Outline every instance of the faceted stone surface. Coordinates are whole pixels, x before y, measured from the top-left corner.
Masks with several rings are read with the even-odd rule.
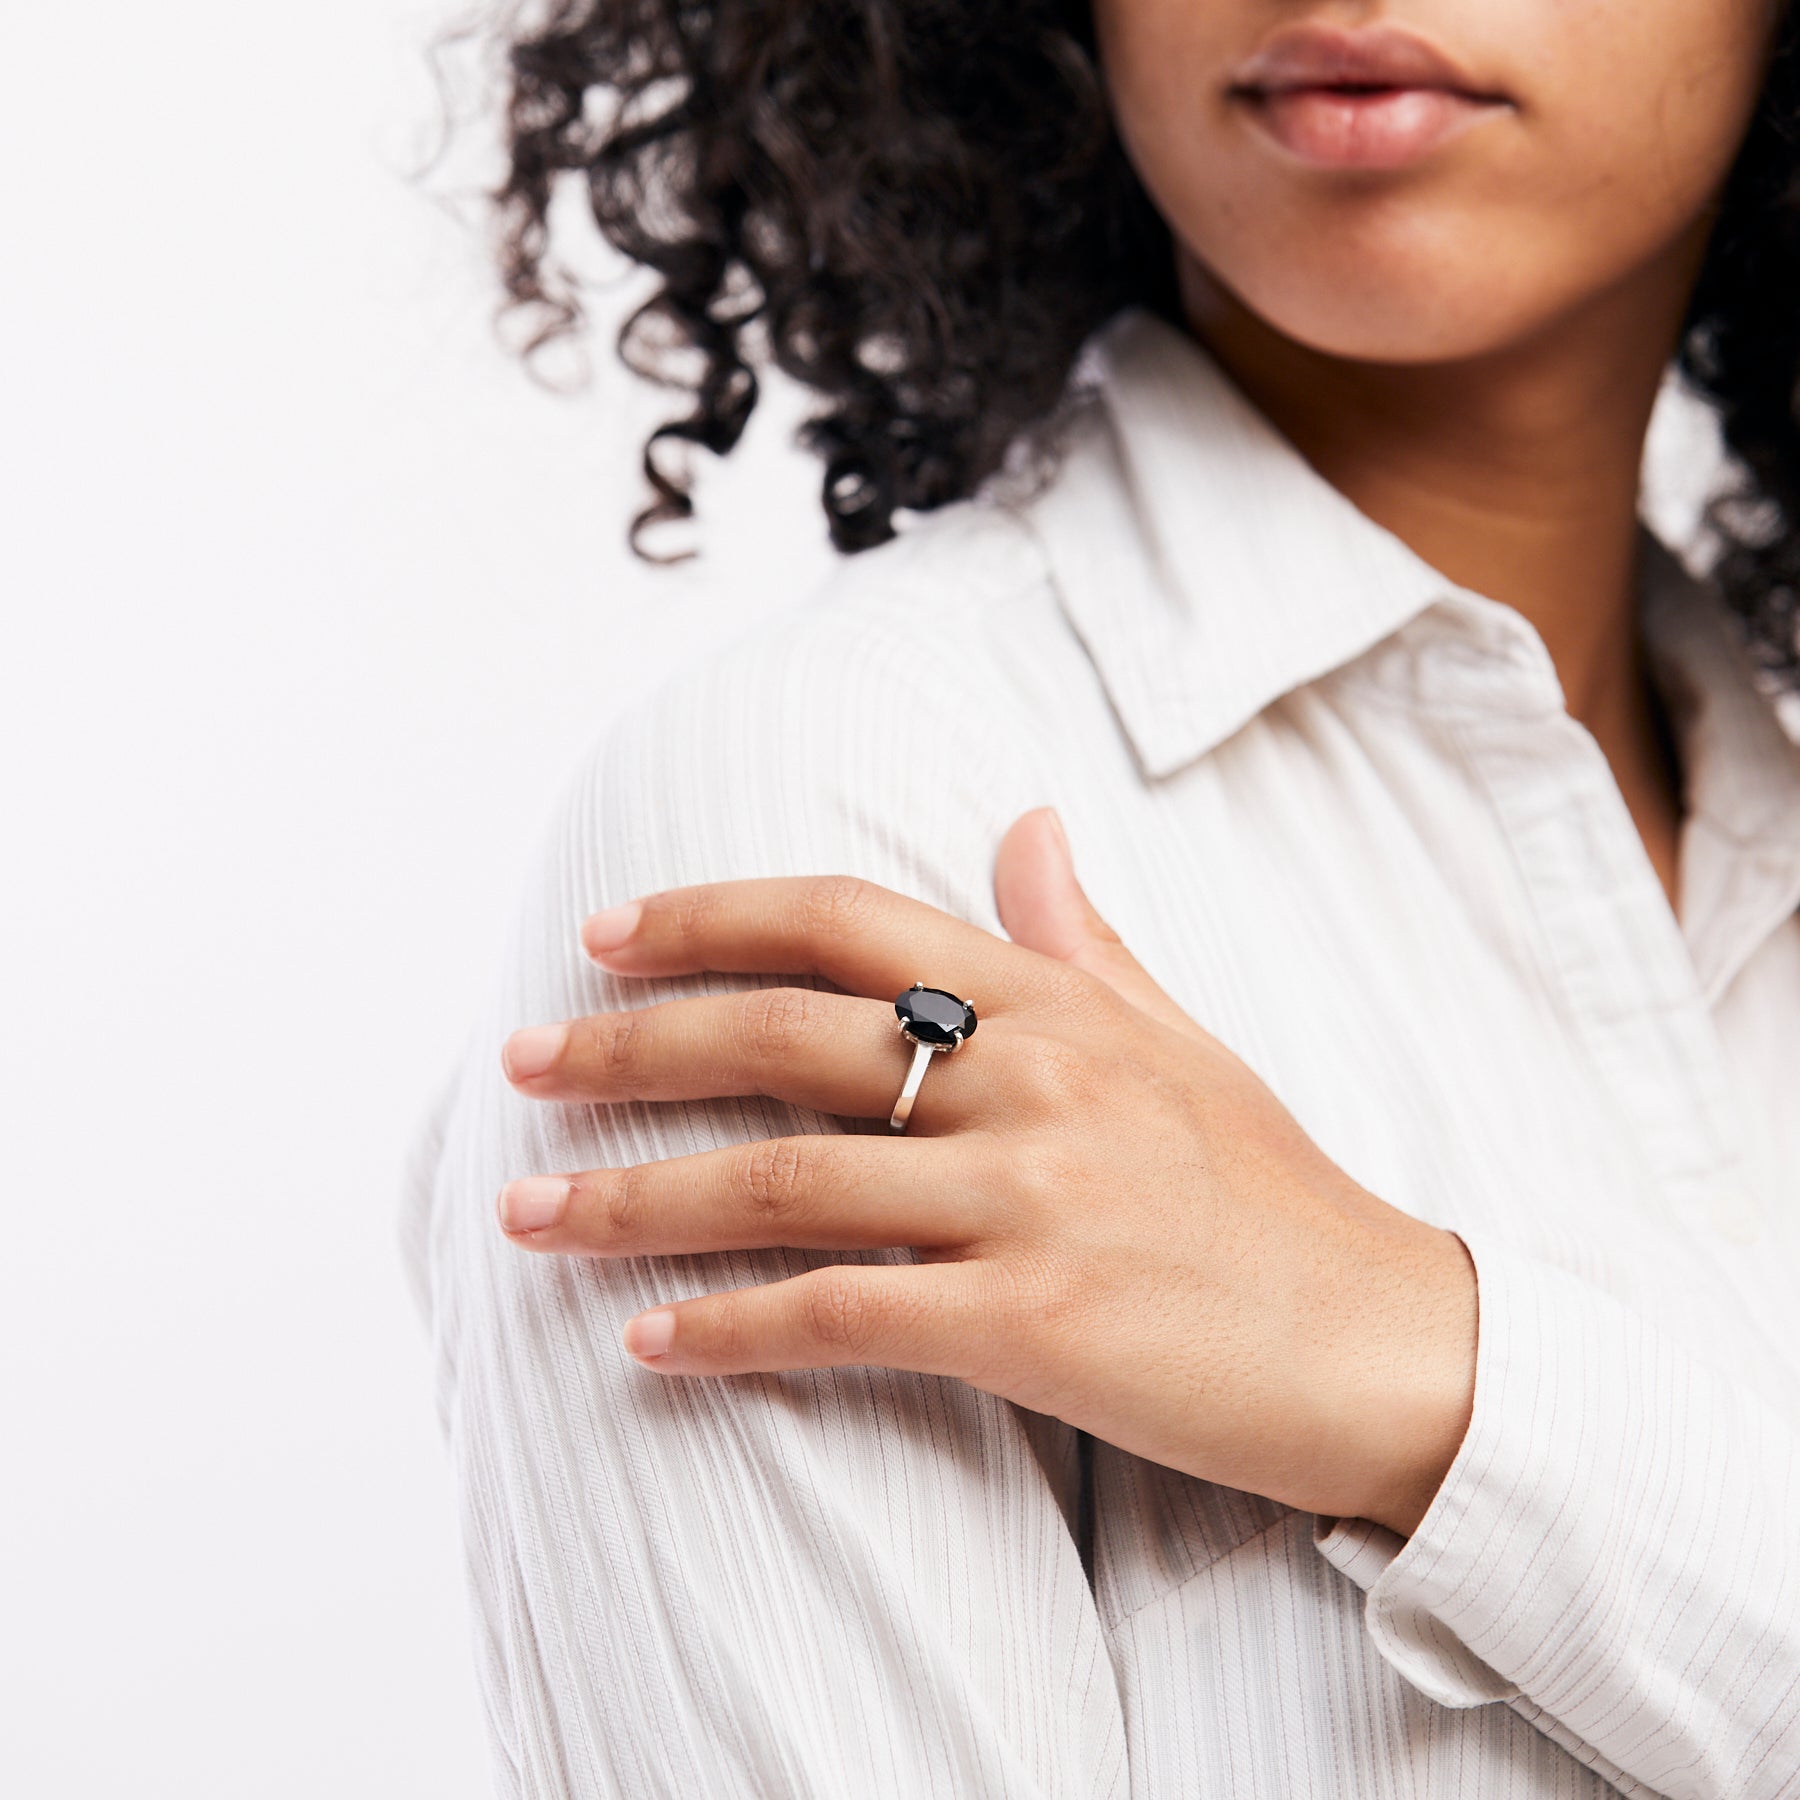
[[[902,1023],[914,1037],[926,1043],[948,1046],[958,1041],[958,1032],[963,1039],[973,1035],[977,1022],[973,1007],[946,990],[914,985],[896,998],[895,1010]]]

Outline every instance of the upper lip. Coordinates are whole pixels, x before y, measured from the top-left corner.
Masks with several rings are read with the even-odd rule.
[[[1386,23],[1354,29],[1298,22],[1278,29],[1236,70],[1232,86],[1237,89],[1266,93],[1306,87],[1345,86],[1435,88],[1487,99],[1505,98],[1482,85],[1442,49],[1408,29]]]

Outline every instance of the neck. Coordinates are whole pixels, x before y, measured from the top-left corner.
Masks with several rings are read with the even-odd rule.
[[[1192,329],[1253,402],[1334,487],[1456,583],[1514,608],[1535,628],[1553,661],[1570,715],[1586,727],[1607,759],[1672,908],[1679,899],[1680,776],[1664,756],[1638,630],[1638,497],[1645,434],[1705,246],[1704,222],[1659,261],[1523,342],[1454,362],[1401,364],[1355,360],[1316,352],[1273,330],[1189,258],[1181,266],[1182,302]]]
[[[1182,294],[1190,326],[1253,402],[1329,482],[1453,581],[1518,610],[1539,632],[1561,680],[1569,711],[1606,743],[1634,737],[1649,720],[1636,631],[1638,494],[1644,440],[1662,376],[1672,352],[1700,246],[1686,243],[1667,261],[1524,342],[1451,363],[1401,364],[1351,360],[1311,350],[1268,326],[1191,260],[1183,258]]]

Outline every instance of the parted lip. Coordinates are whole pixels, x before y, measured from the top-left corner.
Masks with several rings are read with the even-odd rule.
[[[1507,96],[1483,86],[1443,50],[1409,29],[1387,23],[1352,29],[1300,22],[1284,26],[1270,35],[1234,73],[1231,86],[1237,91],[1264,94],[1314,87],[1432,88],[1483,99],[1504,100]]]

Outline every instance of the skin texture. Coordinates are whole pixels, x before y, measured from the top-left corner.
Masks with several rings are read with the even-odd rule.
[[[529,1097],[597,1102],[765,1093],[846,1116],[885,1118],[900,1082],[891,998],[925,965],[980,1009],[979,1071],[940,1058],[905,1137],[803,1137],[619,1170],[526,1177],[499,1197],[500,1224],[522,1248],[555,1254],[634,1255],[742,1246],[918,1245],[922,1267],[849,1266],[654,1310],[626,1326],[626,1346],[650,1367],[686,1376],[871,1362],[959,1377],[1161,1463],[1305,1509],[1413,1530],[1452,1462],[1469,1418],[1478,1320],[1473,1271],[1458,1239],[1390,1208],[1323,1157],[1264,1084],[1152,983],[1083,897],[1052,815],[1040,808],[1016,821],[997,851],[994,892],[1010,943],[905,897],[844,877],[726,883],[645,897],[631,935],[609,949],[595,920],[583,942],[619,974],[776,970],[825,974],[845,995],[779,987],[531,1028],[505,1046],[508,1077]],[[1259,406],[1327,478],[1451,577],[1516,607],[1545,639],[1574,715],[1601,744],[1674,904],[1679,792],[1657,753],[1632,625],[1631,547],[1643,434],[1707,240],[1716,198],[1756,101],[1772,16],[1764,0],[1422,0],[1395,7],[1246,0],[1108,0],[1096,11],[1109,90],[1128,153],[1175,236],[1187,319]],[[1416,27],[1512,104],[1406,169],[1348,172],[1301,163],[1258,131],[1230,92],[1232,73],[1272,28],[1301,17],[1344,26],[1380,18]],[[919,1195],[958,1191],[954,1219]]]

